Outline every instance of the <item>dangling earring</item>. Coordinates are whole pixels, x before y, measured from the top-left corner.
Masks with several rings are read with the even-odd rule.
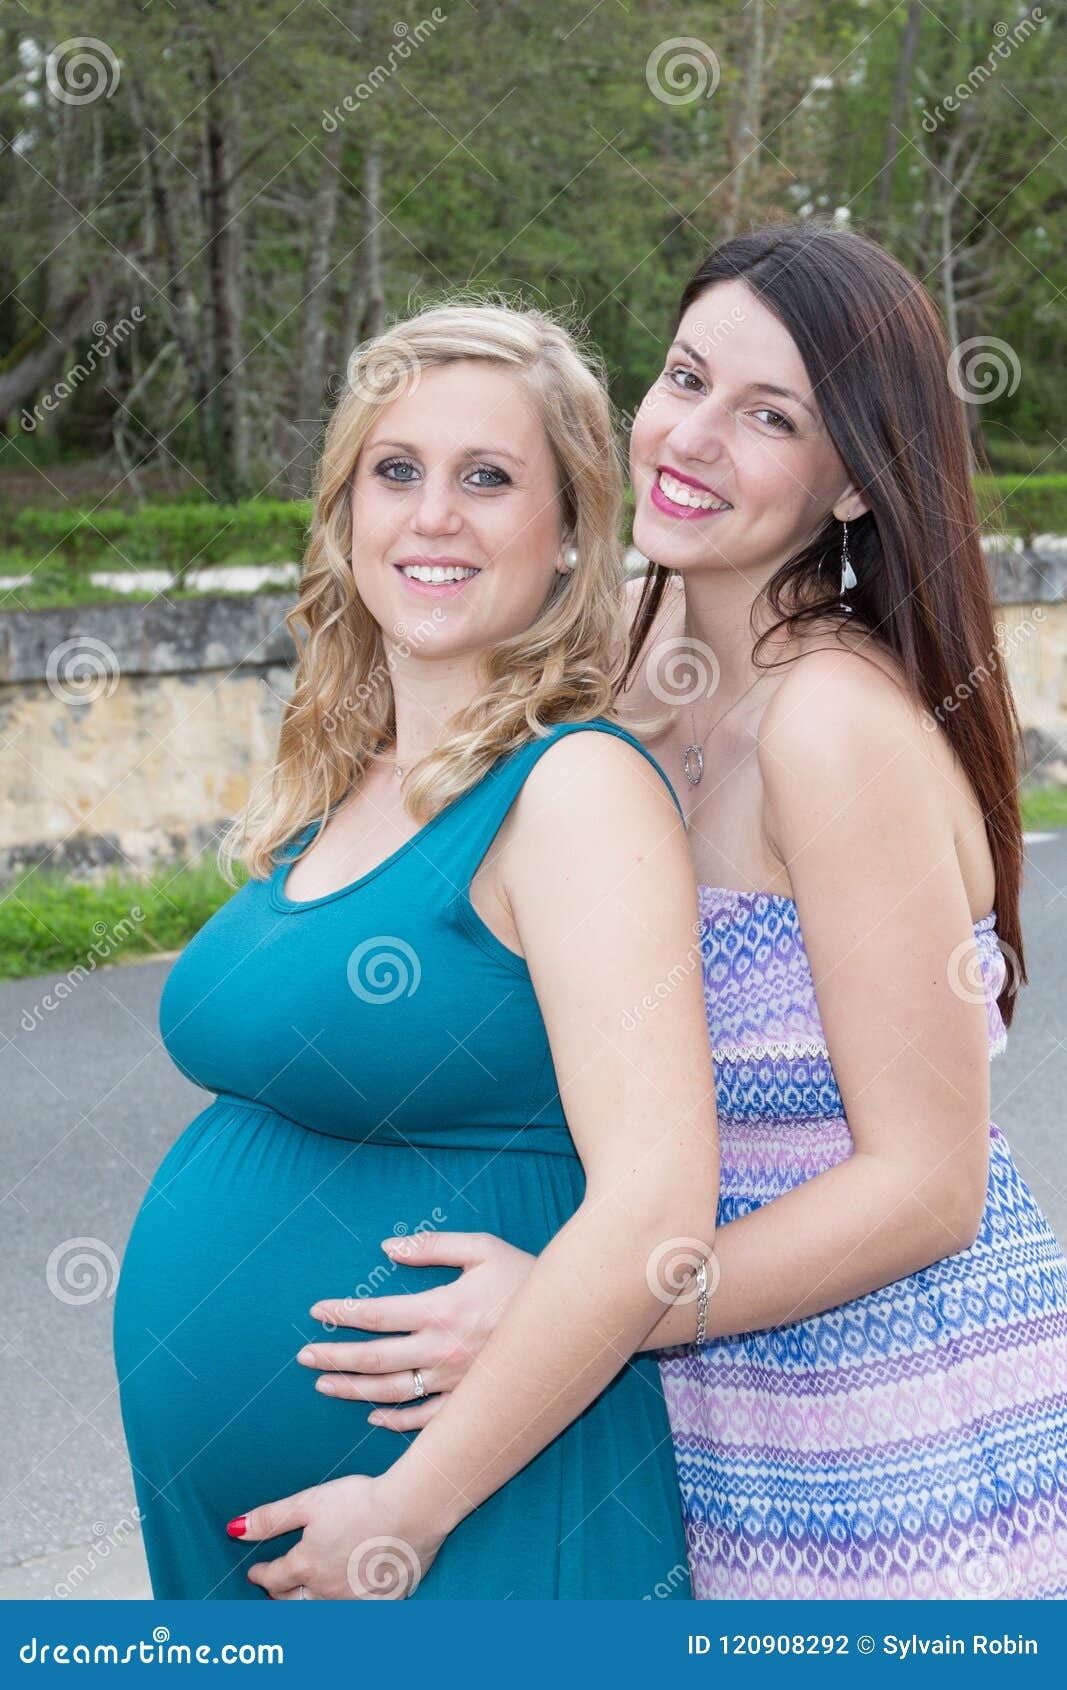
[[[578,562],[579,556],[577,548],[573,545],[568,547],[564,553],[564,558],[565,572],[569,573],[574,569]]]
[[[858,582],[851,561],[848,547],[847,520],[843,520],[842,553],[842,563],[840,593],[842,609],[847,613],[852,614],[852,606],[844,602],[846,593],[857,586]]]

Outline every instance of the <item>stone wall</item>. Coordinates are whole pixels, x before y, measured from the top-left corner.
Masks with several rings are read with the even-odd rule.
[[[8,877],[38,862],[80,874],[110,863],[139,871],[176,857],[199,854],[244,802],[253,779],[271,764],[284,700],[290,691],[293,642],[283,620],[291,594],[263,594],[0,614],[0,876]]]
[[[253,779],[270,767],[284,701],[290,690],[293,642],[283,620],[294,601],[290,593],[261,593],[0,614],[0,877],[9,878],[40,862],[85,875],[111,863],[138,871],[204,850],[243,803]],[[1027,733],[1029,764],[1041,780],[1067,782],[1067,542],[1051,540],[1030,550],[989,547],[989,561],[1000,609],[1001,641]]]

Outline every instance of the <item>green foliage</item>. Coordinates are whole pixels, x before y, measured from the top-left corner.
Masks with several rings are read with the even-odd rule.
[[[1032,787],[1021,794],[1022,825],[1029,831],[1049,831],[1067,828],[1067,787]]]
[[[38,869],[6,887],[0,897],[0,978],[17,978],[71,970],[76,981],[106,964],[168,952],[183,946],[234,891],[222,877],[212,857],[198,863],[164,869],[142,880],[115,872],[95,882],[76,881],[51,869]],[[247,877],[239,864],[234,871],[239,884]]]
[[[208,502],[148,505],[129,511],[110,509],[90,511],[29,506],[0,513],[0,545],[6,554],[4,568],[13,572],[20,559],[31,559],[35,574],[41,563],[56,560],[71,579],[90,569],[171,568],[181,577],[191,568],[224,563],[267,563],[299,561],[304,552],[311,512],[310,502],[258,499],[227,506]]]
[[[1048,533],[1061,535],[1067,532],[1067,474],[1045,475],[1032,475],[976,478],[976,490],[984,530],[1001,532],[1022,536],[1025,541],[1032,540],[1035,535]]]

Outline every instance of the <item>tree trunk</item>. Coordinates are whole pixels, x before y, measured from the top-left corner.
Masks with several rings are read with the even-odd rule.
[[[185,374],[188,396],[194,405],[201,455],[205,465],[210,462],[210,431],[206,405],[208,383],[204,340],[199,328],[197,303],[185,280],[186,268],[171,191],[160,162],[160,151],[154,134],[144,118],[144,106],[139,86],[131,76],[128,85],[134,121],[141,135],[151,203],[156,221],[156,241],[165,273],[164,290],[172,310],[172,326]]]
[[[751,28],[746,59],[743,100],[737,123],[734,128],[733,150],[736,163],[730,176],[730,191],[723,233],[729,237],[737,232],[742,216],[747,183],[758,168],[759,135],[765,55],[765,19],[764,0],[751,0]]]
[[[204,102],[204,180],[201,190],[210,319],[209,407],[211,411],[214,461],[209,457],[207,473],[225,499],[236,500],[246,489],[248,469],[243,373],[241,369],[241,303],[239,285],[239,227],[232,209],[230,151],[233,127],[231,79],[226,81],[214,43],[208,43],[206,55],[210,91]]]
[[[381,213],[382,171],[382,154],[379,142],[370,141],[364,159],[363,184],[366,232],[363,245],[364,312],[361,327],[361,338],[377,335],[383,330],[385,318],[385,297],[382,267],[381,228],[384,220]]]
[[[326,381],[327,308],[329,301],[328,283],[341,180],[339,169],[341,138],[339,129],[327,135],[323,149],[318,186],[311,205],[309,235],[302,290],[304,302],[298,364],[299,375],[296,399],[296,429],[304,443],[288,467],[288,477],[294,497],[306,497],[318,446]]]
[[[902,38],[890,112],[885,134],[882,163],[874,187],[873,232],[881,238],[888,227],[894,167],[897,155],[904,144],[900,134],[910,88],[924,9],[922,0],[910,0]]]

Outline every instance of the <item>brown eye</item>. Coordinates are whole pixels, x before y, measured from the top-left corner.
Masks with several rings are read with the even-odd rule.
[[[767,408],[762,408],[753,414],[760,416],[765,416],[774,420],[768,424],[779,431],[795,432],[794,424],[782,414]]]
[[[687,366],[676,365],[671,367],[665,372],[672,384],[684,391],[699,391],[703,384],[697,373]],[[687,386],[684,381],[675,380],[676,377],[688,378],[695,386]]]

